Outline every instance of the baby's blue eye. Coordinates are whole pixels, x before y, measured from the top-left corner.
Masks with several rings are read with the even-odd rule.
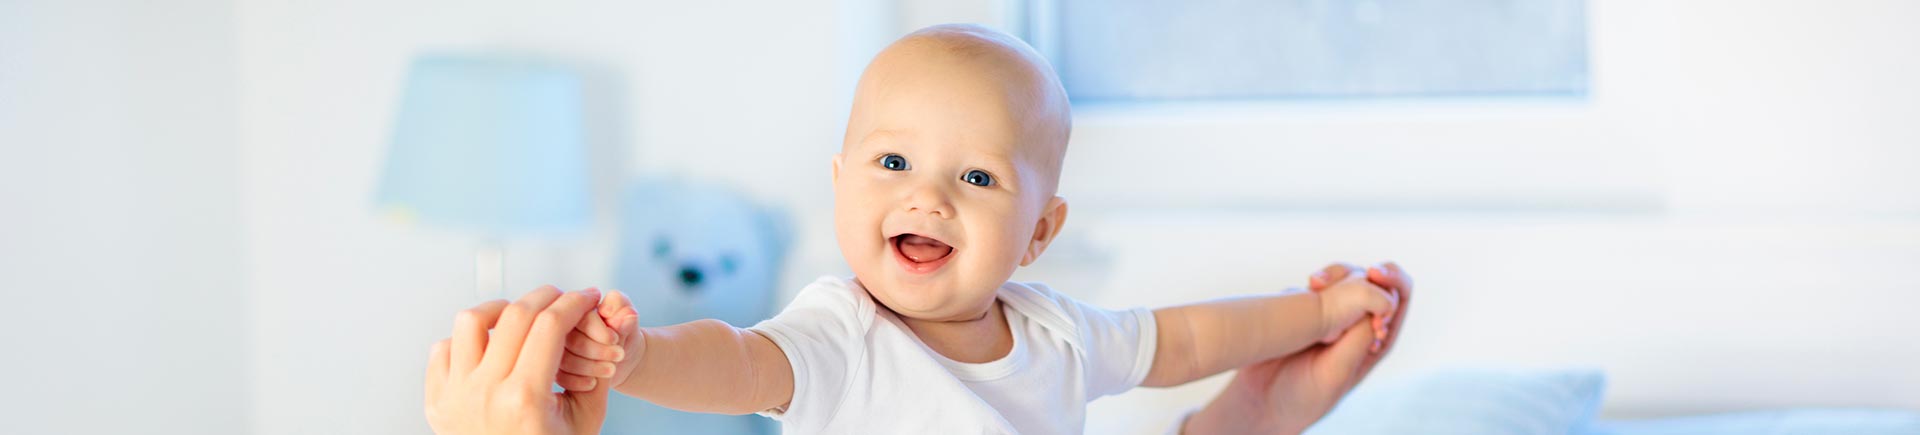
[[[991,186],[994,181],[991,175],[981,170],[972,170],[963,175],[962,180],[970,184],[983,187]]]
[[[880,158],[880,164],[886,169],[894,171],[903,171],[911,168],[905,158],[896,154],[888,154]]]

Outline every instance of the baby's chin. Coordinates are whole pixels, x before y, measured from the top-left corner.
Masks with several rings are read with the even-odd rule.
[[[978,316],[979,307],[988,305],[994,297],[997,285],[987,289],[964,289],[962,284],[947,279],[931,280],[901,280],[896,277],[883,277],[877,280],[869,280],[860,276],[861,283],[876,300],[898,315],[919,320],[964,320]]]

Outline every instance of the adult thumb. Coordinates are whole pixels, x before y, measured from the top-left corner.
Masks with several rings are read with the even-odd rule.
[[[1356,268],[1350,264],[1342,262],[1336,262],[1328,265],[1309,276],[1309,289],[1316,292],[1322,290],[1331,285],[1342,281]]]
[[[600,382],[592,390],[578,391],[570,390],[559,393],[561,402],[568,406],[567,418],[573,434],[598,434],[604,422],[607,410],[609,396],[612,386],[610,382]]]
[[[1320,357],[1322,359],[1316,368],[1325,379],[1336,380],[1343,390],[1349,389],[1357,383],[1361,366],[1368,358],[1374,341],[1372,331],[1368,323],[1362,322],[1349,327],[1334,343],[1327,345]]]

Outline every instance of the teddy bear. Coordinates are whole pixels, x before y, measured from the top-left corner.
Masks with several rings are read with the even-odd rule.
[[[613,284],[632,298],[641,326],[662,326],[709,318],[721,320],[738,327],[748,327],[772,315],[783,258],[790,242],[784,213],[755,203],[745,196],[723,186],[677,179],[636,182],[624,197]],[[686,413],[668,409],[617,393],[610,401],[604,431],[613,434],[768,434],[776,425],[765,417]]]

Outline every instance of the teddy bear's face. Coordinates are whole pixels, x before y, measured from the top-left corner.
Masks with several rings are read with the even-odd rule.
[[[687,294],[696,295],[710,287],[723,287],[726,280],[735,279],[739,273],[740,253],[734,252],[676,253],[674,240],[671,233],[656,234],[651,251],[653,261],[666,265],[672,281],[677,281],[677,288]],[[700,243],[687,243],[696,246]]]
[[[781,244],[771,215],[734,194],[718,188],[672,183],[652,186],[630,197],[617,265],[616,288],[631,294],[643,325],[665,325],[709,318],[720,319],[736,326],[748,326],[770,315],[779,269]]]

